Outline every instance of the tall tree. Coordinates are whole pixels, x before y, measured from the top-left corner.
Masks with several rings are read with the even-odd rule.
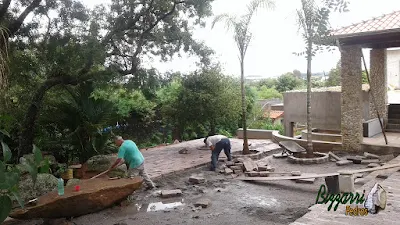
[[[312,132],[311,109],[311,74],[312,76],[311,68],[312,58],[318,51],[323,50],[322,45],[325,39],[330,36],[329,16],[332,11],[347,11],[348,2],[345,0],[322,0],[320,3],[315,0],[301,0],[301,9],[297,9],[297,21],[303,37],[306,46],[304,52],[298,55],[306,55],[307,63],[307,154],[309,158],[313,156]]]
[[[250,154],[248,143],[247,133],[246,118],[247,120],[246,113],[247,105],[246,98],[244,72],[244,63],[246,52],[252,38],[252,34],[250,31],[250,26],[252,19],[256,12],[260,8],[265,8],[272,9],[275,7],[275,3],[271,0],[253,0],[247,5],[247,9],[245,14],[239,17],[226,14],[223,14],[216,16],[212,24],[213,28],[217,22],[224,22],[227,28],[228,29],[232,28],[235,42],[239,51],[239,57],[241,72],[241,84],[242,106],[242,120],[244,139],[243,150],[243,154]]]

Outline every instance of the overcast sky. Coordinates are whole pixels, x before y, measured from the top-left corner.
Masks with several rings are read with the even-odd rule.
[[[300,34],[297,33],[297,27],[295,14],[295,10],[300,7],[300,0],[276,0],[276,8],[274,11],[260,10],[253,19],[251,29],[254,37],[247,52],[245,63],[245,76],[254,76],[273,77],[297,69],[302,72],[306,72],[306,61],[304,57],[293,55],[293,52],[301,52],[304,48],[304,44]],[[207,21],[207,28],[194,30],[195,39],[204,40],[206,44],[215,50],[219,61],[222,63],[225,73],[237,76],[240,72],[237,54],[237,48],[232,38],[232,34],[226,31],[223,25],[218,25],[212,30],[211,25],[212,17]],[[331,23],[334,28],[345,26],[395,11],[400,10],[400,1],[396,0],[350,0],[350,12],[332,15]],[[214,15],[224,13],[241,15],[246,4],[251,0],[216,0],[212,3]],[[156,60],[150,63],[161,72],[170,70],[186,72],[195,70],[194,60],[186,57],[184,58],[178,58],[171,62],[165,63],[161,63]],[[332,52],[328,52],[317,55],[313,60],[312,67],[312,72],[328,72],[331,68],[335,66],[340,57],[338,50]],[[91,7],[97,4],[110,2],[110,0],[85,0],[84,2]],[[364,50],[366,60],[369,61],[369,50]]]

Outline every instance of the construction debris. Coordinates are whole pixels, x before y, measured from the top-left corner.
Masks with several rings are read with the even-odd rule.
[[[268,171],[267,166],[258,166],[258,171]]]
[[[300,171],[292,171],[291,174],[293,176],[301,176],[302,175]]]
[[[283,158],[288,157],[288,154],[277,153],[272,155],[274,156],[272,157],[277,158]]]
[[[354,164],[361,164],[361,162],[363,159],[363,157],[359,156],[348,156],[347,159],[348,160],[352,161]]]
[[[243,168],[244,167],[236,166],[231,166],[229,167],[233,170],[242,170]]]
[[[232,161],[228,161],[227,163],[226,161],[226,166],[230,167],[235,165],[236,164]]]
[[[267,171],[272,172],[276,171],[274,170],[276,169],[270,166],[267,166]]]
[[[180,196],[182,195],[182,191],[180,189],[177,189],[173,190],[162,190],[161,193],[161,197],[165,198],[174,197]]]
[[[234,171],[233,170],[229,168],[225,168],[225,172],[224,170],[225,175],[229,175],[233,173]]]
[[[364,152],[364,157],[366,157],[368,159],[380,159],[380,156],[366,152]]]
[[[211,203],[212,202],[208,199],[201,199],[199,200],[195,203],[194,204],[195,207],[207,208]]]
[[[353,163],[353,161],[347,160],[339,160],[341,161],[337,161],[336,164],[337,166],[341,166],[348,165],[352,163]]]
[[[189,177],[189,182],[192,184],[196,184],[205,183],[205,178],[200,176],[195,175],[191,175],[193,176]]]
[[[246,172],[255,171],[257,170],[257,164],[253,161],[250,159],[246,159],[243,161],[244,167]]]
[[[328,154],[330,158],[334,159],[336,161],[341,161],[342,159],[333,153],[331,152],[328,153]]]
[[[364,159],[366,160],[362,160],[361,163],[362,164],[369,164],[374,163],[378,163],[381,161],[378,159]]]

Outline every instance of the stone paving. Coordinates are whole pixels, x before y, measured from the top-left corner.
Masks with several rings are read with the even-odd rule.
[[[333,211],[334,203],[330,212],[327,209],[330,203],[326,204],[321,204],[315,205],[309,208],[310,212],[295,221],[290,225],[334,225],[338,224],[367,225],[383,224],[390,225],[400,224],[400,176],[400,172],[396,171],[385,180],[381,182],[377,182],[387,191],[387,205],[385,209],[378,212],[378,214],[369,214],[365,216],[353,216],[345,215],[345,209],[346,205],[339,205],[337,211]],[[358,193],[362,193],[364,189],[367,195],[374,185],[376,181],[372,180],[357,190]],[[400,157],[398,157],[390,162],[400,162]],[[358,205],[358,207],[363,207],[362,205]],[[351,206],[355,208],[355,205]]]
[[[204,146],[203,138],[190,141],[172,145],[159,147],[142,151],[145,158],[145,169],[151,178],[158,178],[158,177],[176,172],[180,172],[187,169],[202,166],[211,162],[211,154],[210,150],[201,150],[197,148]],[[276,153],[276,150],[281,148],[270,140],[261,140],[249,139],[249,143],[253,145],[249,148],[261,151],[271,151],[271,154]],[[230,152],[242,151],[243,141],[244,140],[232,138],[231,143],[232,148]],[[177,152],[183,148],[188,148],[188,154],[180,154]],[[225,154],[221,151],[220,158],[226,158]]]

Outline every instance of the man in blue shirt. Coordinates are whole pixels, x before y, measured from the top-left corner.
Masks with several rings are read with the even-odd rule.
[[[115,136],[115,143],[119,148],[118,154],[118,158],[115,162],[109,169],[109,171],[119,166],[123,163],[125,163],[127,167],[128,171],[128,175],[131,179],[136,176],[141,176],[144,180],[147,186],[147,189],[151,189],[155,188],[155,185],[149,177],[144,168],[144,158],[142,154],[134,142],[130,140],[125,140],[119,136]]]

